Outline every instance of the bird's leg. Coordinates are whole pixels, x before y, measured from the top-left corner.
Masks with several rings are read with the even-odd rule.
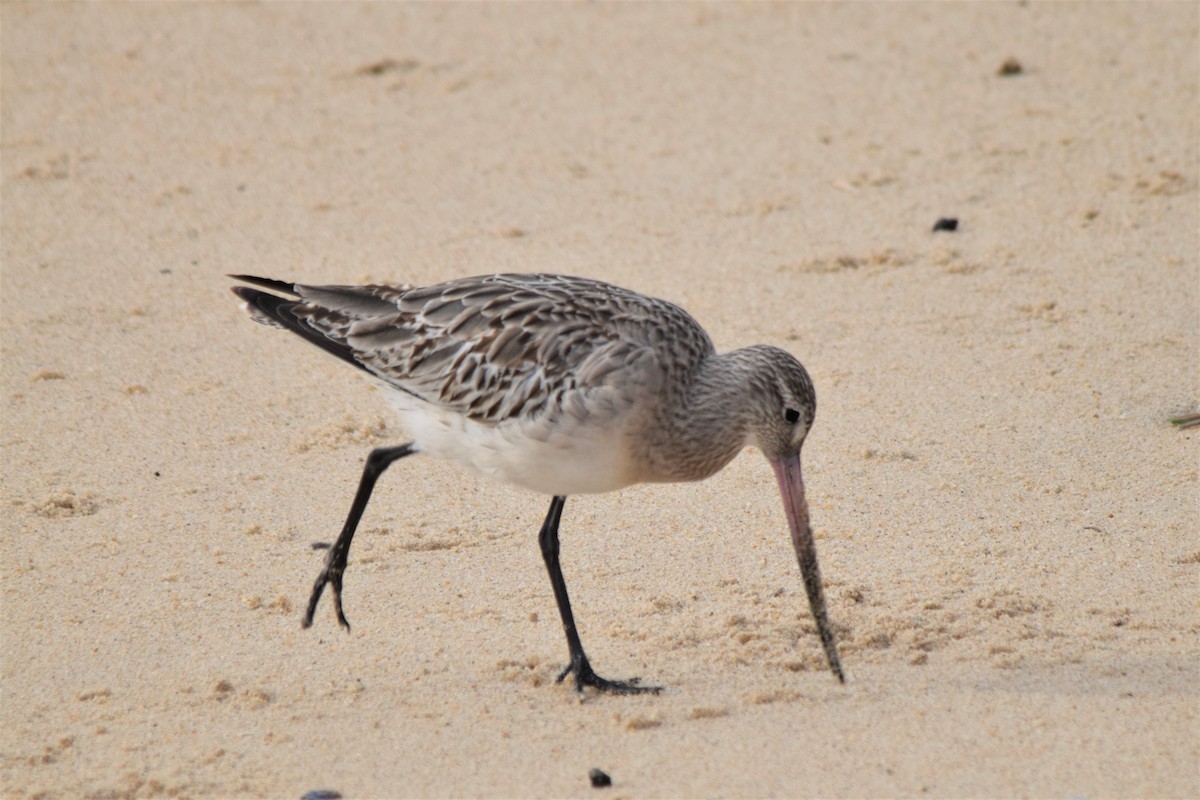
[[[416,452],[413,442],[402,445],[375,449],[368,454],[357,492],[342,530],[327,556],[324,568],[316,579],[302,624],[304,628],[310,628],[318,602],[326,583],[330,584],[333,595],[337,617],[340,624],[349,630],[350,626],[343,613],[341,594],[343,573],[347,565],[348,552],[358,524],[365,510],[377,480],[394,461]]]
[[[576,689],[582,693],[584,686],[592,686],[598,690],[619,693],[658,693],[662,687],[639,686],[636,678],[625,681],[612,681],[601,677],[593,671],[584,651],[576,628],[564,579],[560,568],[558,530],[565,497],[555,495],[539,535],[539,543],[550,578],[566,636],[570,654],[570,664],[557,676],[557,682],[562,682],[568,674],[574,673]]]

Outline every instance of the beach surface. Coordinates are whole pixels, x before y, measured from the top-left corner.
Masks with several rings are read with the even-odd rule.
[[[2,601],[0,795],[11,798],[298,797],[316,789],[363,797],[1200,797],[1200,428],[1178,430],[1169,418],[1200,409],[1200,5],[1189,3],[1025,4],[3,4],[0,295]],[[598,672],[666,686],[661,696],[583,696],[554,681],[568,654],[536,538],[548,500],[428,458],[405,459],[383,477],[352,549],[344,594],[352,632],[339,629],[327,596],[309,630],[299,620],[325,553],[311,546],[336,538],[370,448],[407,441],[401,423],[362,376],[294,337],[253,324],[239,309],[226,272],[318,283],[429,283],[494,271],[559,272],[598,278],[681,304],[724,350],[764,342],[792,351],[814,376],[819,410],[803,456],[819,556],[848,681],[840,686],[823,663],[770,467],[751,449],[703,484],[646,486],[568,500],[562,526],[563,563],[583,641]],[[612,776],[607,790],[588,783],[593,767]]]

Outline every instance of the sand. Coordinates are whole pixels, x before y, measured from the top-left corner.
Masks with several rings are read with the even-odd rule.
[[[1200,553],[1197,430],[1176,430],[1167,418],[1200,408],[1199,7],[1196,3],[897,5],[6,5],[3,10],[2,439],[3,710],[0,793],[7,797],[295,797],[324,788],[348,797],[1200,797]],[[324,603],[311,630],[299,620],[322,556],[309,545],[336,536],[369,448],[405,439],[382,399],[351,369],[241,314],[224,273],[247,272],[311,282],[428,282],[500,270],[571,272],[614,282],[688,307],[724,349],[766,341],[790,349],[812,372],[821,405],[804,457],[818,547],[848,680],[839,686],[823,665],[769,467],[751,450],[710,481],[570,499],[563,524],[563,560],[584,643],[599,672],[665,684],[661,697],[586,696],[553,682],[567,652],[535,538],[547,500],[424,458],[401,463],[383,479],[354,548],[346,579],[347,635]],[[612,775],[611,789],[589,786],[592,767]],[[931,232],[937,218],[957,217],[957,232]]]

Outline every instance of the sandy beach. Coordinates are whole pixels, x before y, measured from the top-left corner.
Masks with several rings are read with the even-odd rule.
[[[1192,798],[1200,796],[1200,433],[1168,421],[1200,406],[1200,5],[1193,3],[1012,4],[4,4],[2,8],[0,269],[2,613],[0,795],[13,798],[293,797],[324,789],[345,797],[871,797]],[[563,565],[583,639],[598,671],[665,685],[661,696],[584,695],[554,681],[568,654],[536,538],[548,500],[429,458],[405,459],[383,478],[354,545],[344,588],[349,634],[325,601],[308,631],[299,622],[324,554],[311,545],[337,536],[370,448],[406,441],[403,427],[367,380],[292,336],[252,324],[229,291],[231,272],[315,283],[428,283],[499,271],[568,273],[609,281],[686,307],[724,350],[764,342],[788,349],[808,367],[819,402],[803,461],[820,561],[847,680],[840,686],[824,666],[770,467],[752,448],[711,480],[570,498],[562,528]],[[591,768],[611,775],[611,788],[591,787]]]

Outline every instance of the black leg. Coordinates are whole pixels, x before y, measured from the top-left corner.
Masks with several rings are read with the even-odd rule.
[[[570,663],[556,679],[560,683],[569,673],[574,673],[577,691],[583,692],[584,686],[592,686],[599,690],[620,693],[658,693],[662,687],[639,686],[636,678],[625,681],[611,681],[598,676],[592,669],[585,654],[576,628],[564,579],[562,575],[559,556],[560,547],[558,536],[559,523],[566,497],[555,495],[539,535],[539,543],[547,567],[566,636],[570,654]]]
[[[341,532],[328,554],[324,568],[316,579],[302,624],[304,628],[310,628],[318,602],[326,583],[330,584],[333,595],[337,617],[340,624],[349,630],[350,626],[343,613],[341,595],[343,573],[347,565],[348,552],[356,529],[368,503],[377,480],[392,463],[416,451],[412,442],[399,446],[374,449],[367,457],[356,495]]]

